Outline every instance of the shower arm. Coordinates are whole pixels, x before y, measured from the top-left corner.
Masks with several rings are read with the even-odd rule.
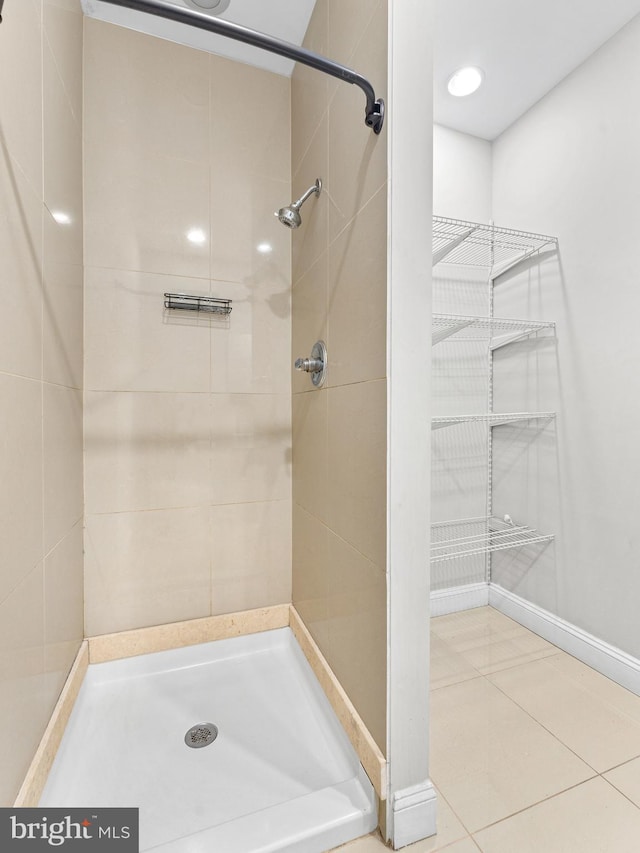
[[[102,0],[102,2],[150,14],[204,30],[257,47],[303,64],[344,81],[358,86],[366,96],[365,124],[379,135],[384,121],[385,105],[383,99],[377,99],[372,85],[367,79],[353,70],[325,57],[298,46],[232,22],[176,6],[163,0]],[[4,1],[0,0],[0,13]]]

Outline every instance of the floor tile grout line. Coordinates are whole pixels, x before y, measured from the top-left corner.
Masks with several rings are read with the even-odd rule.
[[[600,774],[596,773],[593,776],[588,778],[541,799],[527,806],[517,810],[511,814],[490,823],[480,828],[473,831],[471,835],[476,835],[499,824],[500,824],[541,805],[583,785],[590,783],[596,779],[600,778]]]
[[[432,688],[431,693],[435,693],[444,690],[448,689],[450,687],[456,687],[461,684],[465,684],[482,678],[487,678],[480,673],[467,679],[462,680],[449,685],[444,685],[440,687]]]
[[[598,776],[601,773],[565,742],[518,702],[507,694],[504,690],[494,683],[486,676],[488,682],[500,692],[503,696],[509,700],[552,737],[561,745],[570,752]]]
[[[605,771],[600,771],[594,767],[583,757],[567,744],[557,735],[556,735],[530,712],[514,699],[510,696],[498,685],[491,681],[491,676],[496,675],[507,670],[501,670],[494,673],[490,673],[484,676],[495,687],[520,708],[529,716],[564,746],[568,749],[596,773],[601,776],[603,772],[607,772],[615,768],[610,768]],[[638,721],[620,709],[595,694],[593,694],[601,703],[623,716],[631,722],[638,726]],[[543,660],[547,660],[551,657],[556,657],[556,655],[552,655],[547,657],[521,664],[521,666],[525,666],[529,663],[535,663]],[[640,757],[640,753],[620,763],[623,764]],[[510,669],[518,668],[516,665]],[[591,693],[589,692],[589,698],[591,698]],[[567,656],[573,657],[571,654]]]
[[[471,668],[478,675],[472,675],[467,678],[461,678],[448,684],[430,688],[432,693],[450,686],[454,686],[474,679],[478,676],[488,678],[493,675],[508,671],[513,669],[553,657],[558,656],[558,652],[551,652],[549,654],[512,664],[488,673],[484,673],[478,669],[459,653],[453,653],[462,658],[465,664]]]
[[[599,774],[601,779],[627,800],[640,811],[640,805],[631,799],[625,792],[620,789],[604,776],[604,774]],[[609,770],[605,772],[610,772]]]
[[[437,796],[443,800],[459,822],[465,833],[470,837],[471,833],[466,826],[460,816],[454,808],[454,807],[435,782],[433,783],[436,790]],[[464,839],[464,836],[463,836],[450,843],[456,843]]]
[[[628,759],[626,759],[622,762],[607,769],[608,770],[601,771],[601,775],[611,772],[620,768],[636,760],[640,759],[640,753]]]

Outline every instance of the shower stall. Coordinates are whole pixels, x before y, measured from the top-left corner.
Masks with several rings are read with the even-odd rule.
[[[31,85],[19,93],[8,88],[9,68],[2,68],[3,171],[9,258],[23,287],[15,293],[14,318],[41,317],[41,328],[6,324],[0,379],[10,418],[6,447],[11,564],[1,601],[12,668],[6,714],[34,735],[7,743],[2,795],[6,804],[141,804],[143,848],[214,842],[226,850],[324,850],[381,825],[396,846],[435,832],[435,794],[429,781],[426,744],[428,653],[424,526],[406,523],[402,506],[427,507],[428,462],[418,479],[404,450],[416,436],[402,409],[428,406],[427,389],[409,394],[405,365],[425,343],[406,296],[420,312],[429,298],[428,276],[418,263],[418,239],[429,228],[421,207],[406,221],[415,176],[430,181],[428,99],[417,121],[403,93],[423,62],[429,10],[393,10],[383,1],[349,14],[324,0],[310,4],[304,46],[275,50],[293,74],[206,51],[202,38],[232,33],[262,57],[282,42],[232,23],[235,4],[129,1],[59,3],[4,4],[0,58]],[[144,16],[158,18],[153,36],[139,30]],[[190,47],[184,29],[198,31]]]

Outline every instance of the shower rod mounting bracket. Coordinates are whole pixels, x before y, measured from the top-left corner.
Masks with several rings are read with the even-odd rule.
[[[377,134],[381,132],[384,123],[385,111],[384,100],[376,97],[372,84],[364,77],[348,67],[306,49],[264,33],[246,27],[242,25],[197,11],[176,6],[165,0],[100,0],[105,3],[153,15],[210,32],[228,38],[248,44],[313,68],[348,83],[356,85],[362,90],[366,98],[365,117],[365,124]],[[4,1],[0,0],[0,12]]]

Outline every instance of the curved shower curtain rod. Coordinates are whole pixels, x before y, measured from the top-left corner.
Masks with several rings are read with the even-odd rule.
[[[367,79],[353,70],[334,61],[298,46],[232,22],[176,6],[162,0],[101,0],[110,4],[154,15],[201,29],[254,46],[301,63],[346,82],[359,86],[365,95],[366,100],[365,124],[379,135],[384,122],[385,105],[383,99],[377,99],[372,85]],[[0,0],[0,12],[3,1]]]

